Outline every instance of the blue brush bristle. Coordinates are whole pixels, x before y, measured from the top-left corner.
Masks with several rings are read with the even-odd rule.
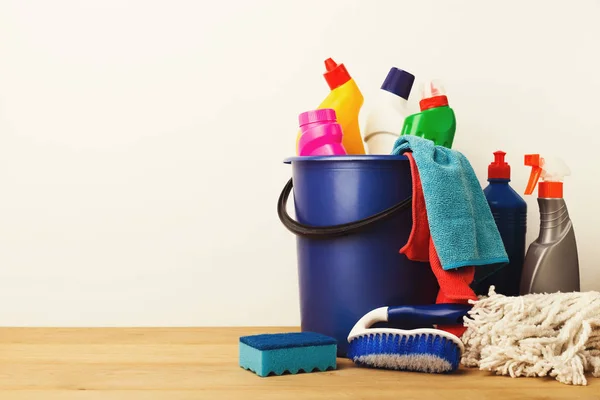
[[[426,333],[414,335],[408,335],[381,333],[372,333],[353,338],[349,344],[348,357],[353,360],[356,364],[371,367],[409,371],[415,371],[433,373],[443,373],[455,371],[460,365],[461,350],[458,344],[445,337],[431,333]]]

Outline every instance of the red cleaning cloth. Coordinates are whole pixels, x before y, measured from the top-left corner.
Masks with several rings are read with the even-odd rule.
[[[412,261],[429,262],[440,287],[435,303],[468,303],[469,299],[476,300],[477,296],[470,287],[474,278],[475,270],[473,266],[465,267],[447,271],[443,270],[432,239],[430,233],[425,201],[418,169],[411,152],[405,153],[409,160],[412,178],[412,229],[406,245],[400,249],[400,253],[404,254]],[[438,326],[438,328],[461,337],[466,328],[460,325]]]

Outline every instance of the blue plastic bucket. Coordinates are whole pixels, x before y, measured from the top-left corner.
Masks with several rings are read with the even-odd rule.
[[[376,155],[293,157],[284,161],[292,166],[292,177],[282,192],[278,204],[279,218],[287,229],[296,234],[301,318],[301,330],[321,333],[336,338],[338,342],[338,356],[346,357],[348,334],[358,319],[372,309],[382,306],[428,304],[434,303],[439,287],[428,263],[410,261],[398,251],[407,242],[412,226],[411,198],[412,190],[410,166],[406,156]],[[293,186],[296,220],[287,215],[286,204]]]

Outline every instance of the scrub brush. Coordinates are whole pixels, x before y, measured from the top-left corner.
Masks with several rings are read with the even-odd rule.
[[[462,325],[463,318],[473,306],[469,304],[431,304],[433,305],[382,307],[375,309],[366,314],[355,324],[348,337],[349,346],[348,357],[358,365],[377,368],[434,373],[452,372],[458,368],[464,348],[462,341],[457,336],[442,330],[430,328],[423,328],[407,330],[392,328],[369,328],[377,322],[388,322],[395,325],[408,324],[412,326],[453,325]]]

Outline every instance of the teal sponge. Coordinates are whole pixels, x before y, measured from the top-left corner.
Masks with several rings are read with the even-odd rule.
[[[316,369],[322,371],[336,368],[337,343],[335,339],[324,335],[312,332],[295,332],[292,333],[264,334],[240,337],[239,344],[239,363],[241,367],[254,372],[259,376],[265,377],[271,374],[280,375],[286,371],[295,374],[302,370],[306,372],[311,372]]]

